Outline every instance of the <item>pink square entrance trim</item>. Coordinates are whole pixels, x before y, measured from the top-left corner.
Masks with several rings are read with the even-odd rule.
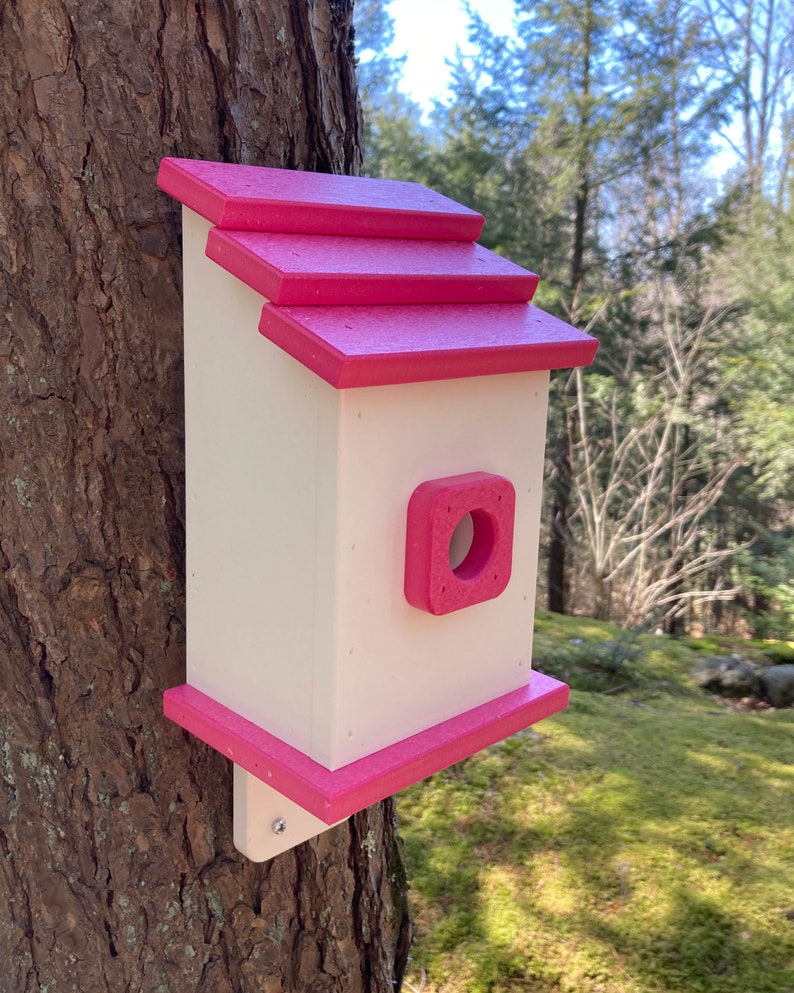
[[[428,481],[417,487],[409,501],[407,517],[406,555],[404,590],[406,598],[411,605],[435,615],[442,615],[497,597],[507,587],[511,573],[516,490],[506,477],[484,472],[473,472]],[[461,561],[455,564],[451,544],[458,529],[464,523],[470,531],[470,542]]]

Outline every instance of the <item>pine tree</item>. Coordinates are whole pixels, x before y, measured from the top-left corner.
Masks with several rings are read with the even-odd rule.
[[[405,962],[408,927],[392,807],[379,804],[324,836],[261,867],[242,858],[231,845],[231,764],[162,718],[162,691],[184,680],[184,505],[179,211],[155,186],[159,160],[174,155],[335,172],[357,171],[360,156],[348,2],[152,2],[22,1],[0,5],[0,119],[3,129],[0,228],[0,347],[4,356],[0,445],[3,484],[0,529],[0,735],[4,786],[0,794],[0,990],[227,993],[393,991]]]

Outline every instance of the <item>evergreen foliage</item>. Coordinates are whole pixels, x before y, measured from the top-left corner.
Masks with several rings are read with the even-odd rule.
[[[366,36],[377,57],[360,65],[369,174],[424,182],[485,214],[484,244],[541,275],[537,303],[599,336],[602,347],[591,369],[554,377],[549,422],[546,555],[549,606],[560,611],[587,612],[628,625],[650,618],[674,633],[694,623],[791,638],[793,621],[794,406],[790,394],[794,362],[787,346],[794,320],[794,145],[792,96],[794,24],[791,2],[726,4],[719,0],[532,0],[515,0],[514,32],[504,38],[468,8],[470,44],[451,65],[451,98],[427,115],[397,90],[401,66],[393,60],[384,72],[385,49],[390,43],[388,0],[360,0],[356,16],[376,8],[380,34]],[[735,150],[729,169],[720,170],[726,141]]]

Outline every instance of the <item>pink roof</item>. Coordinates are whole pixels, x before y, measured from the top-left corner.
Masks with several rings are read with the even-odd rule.
[[[356,236],[367,235],[388,237],[474,240],[480,236],[484,221],[482,215],[432,190],[415,183],[316,173],[186,159],[164,158],[158,174],[158,187],[220,227],[226,229],[279,231]]]
[[[596,340],[527,302],[471,305],[459,304],[410,306],[286,307],[264,305],[259,331],[337,389],[573,367],[591,362],[597,347]]]
[[[529,304],[539,280],[534,274],[474,243],[484,220],[478,213],[418,184],[180,159],[163,159],[157,185],[215,224],[208,236],[207,255],[265,297],[259,331],[337,389],[587,365],[598,347],[596,340]]]
[[[448,303],[525,301],[532,299],[539,277],[474,242],[417,240],[233,231],[212,228],[208,238],[206,255],[277,305],[306,305]]]

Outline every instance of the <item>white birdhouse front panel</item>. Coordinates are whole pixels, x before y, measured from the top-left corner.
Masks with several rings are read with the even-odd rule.
[[[338,532],[337,613],[333,744],[329,765],[335,768],[527,683],[530,669],[534,600],[548,372],[531,373],[340,391],[340,419]],[[410,604],[405,595],[409,503],[415,490],[430,480],[481,472],[508,477],[517,494],[511,541],[512,573],[505,589],[498,596],[440,615]],[[459,520],[480,509],[480,501],[459,504]],[[519,450],[509,439],[512,429],[520,431],[526,442]],[[449,566],[449,539],[444,550],[451,585],[457,581]],[[457,580],[463,588],[476,583]]]

